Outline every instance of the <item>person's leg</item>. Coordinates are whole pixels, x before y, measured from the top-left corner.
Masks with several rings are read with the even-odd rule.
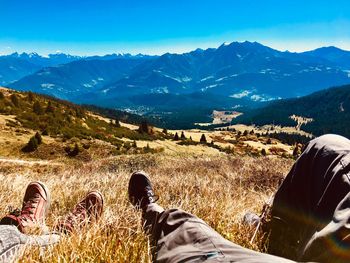
[[[179,209],[171,209],[165,210],[154,202],[154,193],[149,179],[142,171],[132,174],[129,185],[129,197],[132,203],[138,208],[142,209],[143,213],[145,231],[150,235],[153,252],[153,261],[158,262],[242,262],[248,262],[252,263],[257,262],[261,263],[286,262],[292,262],[284,259],[246,249],[225,239],[213,229],[208,226],[204,221],[191,214]]]
[[[50,200],[50,194],[48,189],[42,182],[33,182],[28,185],[26,190],[21,211],[7,215],[0,220],[0,262],[13,262],[19,257],[24,249],[31,246],[46,247],[59,242],[61,233],[67,233],[99,219],[102,213],[103,207],[103,197],[99,192],[93,191],[87,194],[84,199],[79,202],[69,214],[56,225],[55,230],[60,233],[46,233],[43,235],[28,235],[32,227],[41,227],[45,226],[45,217],[48,211]]]
[[[278,190],[275,196],[272,208],[272,219],[270,227],[271,232],[268,249],[269,253],[294,259],[302,257],[304,247],[310,240],[314,233],[324,228],[328,223],[332,221],[333,214],[337,206],[350,191],[349,173],[350,169],[350,141],[343,137],[335,135],[324,135],[309,142]],[[312,259],[312,255],[309,255],[308,260]]]
[[[104,201],[103,197],[101,193],[97,191],[91,191],[79,202],[75,206],[70,213],[60,220],[58,222],[55,227],[55,230],[61,232],[66,233],[70,233],[79,228],[84,227],[88,225],[93,222],[97,222],[97,220],[101,217],[103,210],[103,205]]]
[[[31,182],[27,187],[24,195],[22,209],[7,215],[1,219],[0,224],[0,262],[11,262],[16,260],[27,245],[33,245],[37,244],[40,246],[46,246],[58,242],[60,236],[56,235],[28,236],[27,233],[32,231],[45,229],[45,218],[50,205],[50,193],[47,187],[42,182]]]

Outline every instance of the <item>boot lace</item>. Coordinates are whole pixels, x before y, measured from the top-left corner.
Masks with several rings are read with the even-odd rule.
[[[151,187],[147,186],[145,189],[145,191],[147,195],[147,197],[149,202],[152,203],[156,202],[159,198],[159,196],[154,194],[154,193]]]
[[[32,220],[33,218],[34,210],[36,207],[38,203],[40,198],[36,195],[34,197],[23,203],[23,206],[20,215],[22,219],[27,220]]]

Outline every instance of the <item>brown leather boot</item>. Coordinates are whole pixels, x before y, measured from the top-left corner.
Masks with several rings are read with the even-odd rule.
[[[43,183],[39,182],[31,182],[27,187],[25,194],[21,211],[11,213],[3,218],[0,223],[1,224],[15,225],[24,234],[29,228],[36,227],[41,227],[45,226],[45,218],[48,212],[50,204],[50,194],[47,188]]]
[[[91,191],[86,195],[84,199],[80,201],[66,217],[58,222],[56,229],[58,231],[67,233],[71,232],[75,229],[80,229],[78,228],[84,227],[93,222],[95,222],[101,217],[103,210],[103,201],[104,203],[103,197],[101,193],[97,191]]]

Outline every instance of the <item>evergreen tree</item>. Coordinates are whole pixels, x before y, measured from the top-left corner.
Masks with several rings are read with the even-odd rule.
[[[247,136],[248,134],[248,130],[245,130],[243,134],[243,136]]]
[[[27,98],[29,102],[32,102],[34,99],[34,94],[32,92],[28,92]]]
[[[179,137],[177,132],[176,131],[174,138],[175,141],[179,140]]]
[[[186,138],[186,137],[183,131],[182,130],[181,136],[181,140],[185,140]]]
[[[33,105],[33,112],[37,114],[37,115],[41,115],[43,112],[43,110],[39,102],[37,101],[35,101]]]
[[[121,126],[120,121],[119,123],[119,119],[116,118],[115,121],[115,127],[120,128]]]
[[[147,142],[147,144],[144,148],[143,146],[143,152],[146,153],[151,153],[152,151],[152,150],[149,145]]]
[[[14,105],[15,107],[19,107],[19,100],[16,94],[12,94],[10,97],[11,101]]]
[[[52,105],[51,101],[49,101],[46,109],[46,113],[53,113],[54,111],[54,107]]]
[[[207,143],[207,140],[205,135],[203,133],[200,139],[200,143]]]
[[[85,116],[85,112],[82,108],[78,107],[75,109],[76,117],[80,118],[84,118]]]
[[[162,133],[167,134],[168,132],[166,128],[165,127],[162,131]]]
[[[149,134],[150,132],[150,128],[148,123],[146,122],[148,121],[142,121],[139,127],[138,131],[141,133],[145,133]]]
[[[36,138],[34,137],[36,136],[32,136],[29,140],[28,143],[21,149],[25,152],[31,152],[35,151],[38,147],[38,142]]]
[[[39,146],[42,142],[42,138],[39,132],[36,132],[36,134],[34,136],[37,141],[37,142]]]
[[[261,150],[261,154],[264,156],[268,155],[267,154],[265,149],[264,148]]]

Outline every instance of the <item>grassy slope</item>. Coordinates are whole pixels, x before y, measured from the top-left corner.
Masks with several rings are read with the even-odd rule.
[[[48,97],[30,93],[17,92],[6,88],[0,88],[0,156],[19,156],[24,157],[20,150],[37,131],[41,133],[44,140],[38,151],[27,156],[47,159],[52,159],[58,156],[66,155],[64,148],[73,146],[77,142],[81,149],[87,153],[84,146],[95,148],[102,148],[98,146],[104,142],[109,150],[115,154],[120,154],[134,152],[142,153],[149,151],[144,149],[135,147],[132,145],[133,140],[140,140],[151,141],[157,139],[164,139],[165,135],[160,132],[155,131],[151,133],[141,133],[124,125],[120,127],[115,125],[115,119],[112,120],[98,116],[77,105],[64,101]],[[129,142],[126,142],[122,140],[127,138]],[[126,112],[124,118],[129,116]],[[91,149],[92,155],[95,149]],[[40,106],[35,107],[36,104]]]
[[[250,157],[246,154],[258,155],[261,148],[282,147],[287,152],[291,152],[290,146],[284,145],[273,139],[273,144],[266,144],[267,138],[250,135],[237,137],[237,132],[219,131],[212,132],[196,131],[185,131],[187,138],[191,136],[196,143],[204,132],[209,141],[214,140],[216,145],[234,148],[235,155],[223,153],[213,147],[202,145],[180,146],[177,141],[154,138],[144,138],[135,131],[137,126],[122,123],[123,128],[112,127],[108,119],[86,113],[83,118],[74,116],[75,122],[78,126],[76,138],[68,139],[60,132],[53,136],[43,136],[43,143],[33,154],[19,154],[21,146],[36,132],[24,123],[14,126],[15,121],[21,120],[21,109],[31,110],[24,94],[19,94],[21,108],[15,109],[6,94],[6,103],[17,117],[6,114],[0,115],[1,133],[0,156],[23,158],[28,160],[4,160],[0,158],[0,191],[5,194],[0,196],[0,207],[5,215],[9,205],[15,207],[20,206],[26,186],[30,181],[40,180],[47,184],[52,194],[51,211],[46,222],[51,229],[59,217],[67,213],[89,190],[98,189],[105,195],[105,211],[100,223],[70,236],[64,236],[62,242],[41,254],[38,249],[26,250],[20,262],[66,262],[71,261],[92,262],[98,261],[111,262],[150,262],[150,249],[148,240],[142,230],[140,213],[135,211],[127,199],[127,187],[130,174],[136,170],[144,170],[150,174],[157,194],[161,197],[159,203],[166,208],[179,207],[199,216],[226,238],[246,247],[264,251],[264,245],[260,235],[253,244],[248,244],[253,231],[240,223],[245,211],[259,212],[263,204],[275,190],[278,182],[291,167],[292,159],[280,158],[276,156],[262,157]],[[127,154],[117,155],[112,151],[116,146],[110,143],[108,134],[117,134],[125,129],[127,136],[120,138],[123,144],[136,136],[138,148],[149,144],[151,148],[160,146],[166,149],[163,153],[141,155],[131,151]],[[65,158],[64,146],[77,140],[81,143],[91,142],[83,136],[86,131],[83,119],[91,121],[85,121],[89,127],[88,131],[103,134],[102,140],[92,139],[91,147],[77,156],[83,157],[87,154],[89,158]],[[256,143],[255,150],[246,144]],[[40,98],[43,107],[47,106],[47,102]],[[177,131],[180,136],[181,130],[171,130],[172,135]],[[37,161],[28,161],[29,156]],[[57,152],[51,156],[52,148]],[[56,108],[56,116],[61,117]],[[161,130],[154,129],[158,135]]]
[[[142,231],[140,213],[136,212],[127,200],[127,188],[129,177],[132,171],[143,169],[150,174],[155,186],[156,193],[160,195],[159,203],[166,208],[178,207],[197,215],[203,219],[212,227],[226,238],[244,246],[258,250],[263,251],[265,246],[260,242],[261,236],[250,246],[249,241],[253,232],[241,223],[242,217],[246,211],[252,211],[259,212],[263,204],[276,189],[277,183],[290,168],[293,160],[263,157],[257,158],[248,157],[192,155],[167,155],[163,153],[151,155],[122,156],[88,162],[83,164],[74,163],[69,165],[45,164],[27,164],[15,165],[11,163],[0,163],[1,192],[6,194],[1,195],[0,210],[6,211],[8,205],[20,206],[26,185],[33,180],[40,180],[47,184],[52,193],[52,200],[51,211],[48,217],[47,223],[51,228],[59,217],[63,215],[91,189],[98,189],[105,195],[105,209],[101,221],[93,227],[63,238],[62,242],[47,251],[44,255],[40,256],[39,250],[27,250],[22,258],[21,262],[31,261],[36,262],[66,262],[78,260],[82,262],[102,261],[109,262],[150,262],[150,248],[146,237]]]

